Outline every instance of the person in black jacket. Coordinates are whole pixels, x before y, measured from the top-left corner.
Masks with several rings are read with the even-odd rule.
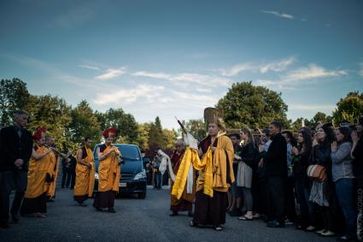
[[[293,173],[295,180],[295,189],[296,199],[300,209],[300,213],[298,217],[296,225],[297,229],[305,229],[311,225],[312,225],[311,212],[311,207],[309,203],[309,199],[311,183],[307,176],[306,170],[309,165],[312,151],[312,134],[310,129],[306,127],[299,130],[297,140],[298,146],[292,148]]]
[[[16,111],[14,114],[14,125],[1,129],[0,134],[0,187],[0,196],[1,200],[0,205],[0,227],[5,228],[9,227],[8,223],[9,217],[10,198],[9,197],[12,190],[16,190],[15,196],[13,200],[10,212],[14,223],[18,223],[18,212],[23,199],[27,183],[27,177],[28,163],[32,152],[33,142],[31,133],[25,129],[28,122],[28,114],[23,111]]]
[[[268,219],[267,226],[272,228],[279,227],[284,227],[284,219],[285,215],[284,211],[285,205],[285,183],[287,179],[287,144],[285,138],[282,136],[281,131],[282,126],[280,122],[274,121],[270,123],[269,128],[272,142],[271,143],[264,159],[264,163],[266,168],[267,185],[268,199]]]

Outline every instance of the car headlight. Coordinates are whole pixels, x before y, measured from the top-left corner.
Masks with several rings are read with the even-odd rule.
[[[95,175],[95,179],[98,180],[99,180],[99,175],[96,171]]]
[[[144,168],[143,170],[135,175],[134,180],[146,179],[146,172]]]

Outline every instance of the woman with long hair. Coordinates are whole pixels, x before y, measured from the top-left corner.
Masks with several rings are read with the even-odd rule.
[[[312,182],[312,186],[310,194],[309,201],[313,203],[313,217],[314,225],[308,226],[305,230],[310,231],[317,230],[317,233],[327,237],[335,235],[334,228],[333,219],[334,193],[334,186],[332,181],[331,162],[331,144],[334,140],[334,133],[332,128],[329,124],[325,124],[316,130],[313,150],[311,163],[314,164],[323,166],[325,168],[327,175],[327,179],[323,181],[319,181],[315,180]]]
[[[353,174],[351,153],[352,145],[349,127],[341,127],[336,130],[336,141],[331,144],[332,175],[332,177],[335,185],[335,189],[338,201],[343,213],[345,220],[345,234],[339,239],[345,241],[356,240],[356,219],[357,213],[354,208],[353,195],[353,180],[354,176]]]
[[[240,217],[239,216],[239,220],[253,220],[253,199],[251,191],[252,187],[252,183],[253,171],[257,166],[256,158],[257,156],[257,150],[251,130],[247,128],[241,128],[241,138],[243,142],[241,154],[241,160],[238,164],[237,179],[237,186],[242,188],[243,194],[243,211],[246,214]]]
[[[299,229],[305,229],[312,224],[309,202],[308,202],[311,184],[307,176],[306,171],[309,165],[312,149],[312,134],[310,129],[304,126],[299,132],[297,138],[297,147],[293,147],[292,149],[293,171],[293,175],[295,179],[295,189],[296,199],[299,206],[299,214],[296,223],[296,227]]]

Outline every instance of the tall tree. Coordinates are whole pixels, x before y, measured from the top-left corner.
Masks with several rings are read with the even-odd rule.
[[[40,126],[47,128],[49,134],[54,137],[59,148],[64,144],[68,144],[72,143],[68,135],[67,128],[71,122],[71,107],[66,104],[65,100],[60,98],[49,95],[43,96],[31,96],[31,99],[28,111],[29,111],[31,119],[30,128],[34,130],[36,128]]]
[[[21,80],[17,78],[13,78],[12,80],[6,79],[2,79],[0,82],[0,127],[10,125],[11,121],[12,112],[18,109],[25,109],[30,99],[30,95],[26,87],[26,83]]]
[[[144,151],[149,150],[149,134],[152,123],[144,123],[142,124],[138,124],[138,133],[139,135],[136,143],[140,146],[141,150]]]
[[[289,125],[286,115],[287,110],[287,106],[281,98],[281,94],[261,86],[255,86],[250,82],[242,82],[238,83],[234,83],[225,96],[218,101],[217,108],[221,109],[224,113],[224,119],[228,128],[239,128],[245,125],[251,128],[258,128],[265,127],[273,120],[278,120],[283,123],[284,127],[288,127]]]
[[[337,107],[333,114],[334,123],[337,124],[344,120],[348,121],[352,123],[356,122],[358,120],[359,116],[363,114],[363,93],[359,93],[358,91],[356,92],[352,92],[348,93],[346,97],[340,99],[338,103],[337,102]]]
[[[85,137],[89,137],[95,142],[100,142],[100,132],[101,134],[100,124],[96,116],[86,100],[82,100],[71,112],[71,121],[69,125],[69,130],[71,137],[71,141],[78,143]]]
[[[156,117],[155,122],[151,124],[149,134],[148,146],[151,151],[156,151],[156,149],[160,148],[164,148],[166,143],[165,138],[163,134],[161,123],[159,117]]]
[[[190,120],[185,123],[185,126],[189,133],[190,132],[193,136],[193,137],[200,141],[206,136],[206,127],[204,121],[201,119],[197,119],[195,120]]]
[[[109,127],[114,127],[118,129],[119,133],[119,138],[118,142],[129,143],[136,143],[138,136],[138,126],[133,115],[125,113],[122,108],[115,109],[111,109],[107,110],[104,114],[100,113],[96,113],[96,115],[100,124],[101,129],[103,130]]]

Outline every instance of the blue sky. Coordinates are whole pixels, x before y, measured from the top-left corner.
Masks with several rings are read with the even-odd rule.
[[[105,111],[110,108],[122,108],[127,112],[133,114],[138,122],[149,122],[160,116],[164,128],[178,127],[174,116],[185,120],[201,118],[205,107],[214,105],[225,95],[232,83],[251,80],[256,85],[262,85],[281,93],[283,99],[288,106],[288,118],[294,120],[299,117],[311,118],[318,110],[331,115],[337,101],[351,91],[363,91],[363,1],[358,0],[304,1],[210,1],[139,0],[129,1],[81,1],[1,0],[0,8],[0,78],[19,78],[26,82],[30,92],[35,95],[56,94],[74,107],[85,98],[94,110]]]

